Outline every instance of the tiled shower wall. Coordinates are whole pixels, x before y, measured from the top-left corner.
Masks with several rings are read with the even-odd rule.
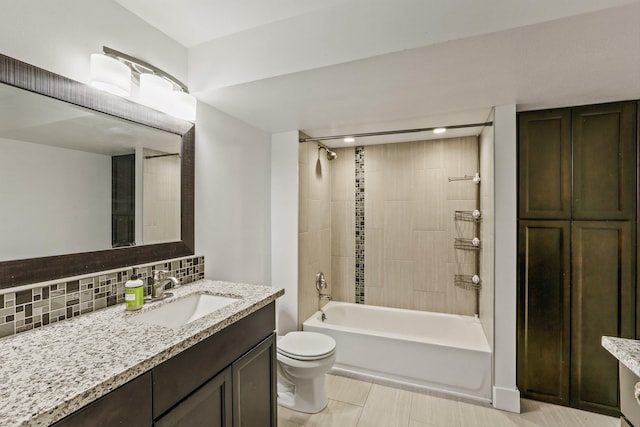
[[[143,197],[142,210],[143,223],[142,228],[143,232],[142,241],[146,244],[169,242],[180,240],[181,232],[181,159],[177,156],[166,156],[166,153],[144,148],[143,152],[145,157],[143,169],[144,173],[142,197]],[[147,158],[147,156],[157,156],[164,155],[166,157],[157,157]]]
[[[316,275],[322,270],[329,285],[325,293],[332,293],[331,236],[331,170],[337,159],[329,162],[325,150],[319,151],[316,143],[307,142],[299,144],[299,243],[298,266],[298,321],[299,325],[318,309],[319,300],[315,284]]]
[[[476,208],[477,186],[470,181],[448,182],[447,178],[475,174],[478,170],[478,141],[476,137],[467,137],[369,146],[364,147],[365,250],[364,263],[364,300],[366,304],[450,313],[474,315],[476,301],[474,292],[453,286],[454,274],[476,274],[475,253],[454,249],[454,237],[474,238],[473,223],[454,222],[454,210],[472,210]],[[355,252],[355,148],[337,149],[338,159],[332,162],[331,244],[333,291],[334,299],[355,302],[356,265]]]
[[[131,276],[133,271],[131,267],[104,274],[99,273],[76,280],[68,280],[62,279],[58,282],[34,287],[30,289],[0,294],[0,337],[8,336],[95,311],[106,307],[124,303],[124,284]],[[183,284],[204,278],[204,257],[190,257],[153,264],[146,264],[137,268],[137,275],[147,283],[146,296],[150,293],[153,274],[154,270],[166,270]]]

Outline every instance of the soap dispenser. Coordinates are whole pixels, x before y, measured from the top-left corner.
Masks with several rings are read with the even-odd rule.
[[[125,283],[125,293],[126,309],[131,311],[141,309],[144,303],[144,284],[143,280],[138,278],[136,273],[136,269],[134,267],[132,277]]]

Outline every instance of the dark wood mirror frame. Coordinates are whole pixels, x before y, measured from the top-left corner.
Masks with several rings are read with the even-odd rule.
[[[182,136],[181,199],[181,241],[176,242],[128,247],[88,252],[0,262],[0,290],[21,285],[51,280],[185,256],[194,255],[194,177],[195,129],[192,123],[175,118],[123,98],[103,92],[81,83],[6,56],[0,54],[0,82],[92,110],[176,134]]]

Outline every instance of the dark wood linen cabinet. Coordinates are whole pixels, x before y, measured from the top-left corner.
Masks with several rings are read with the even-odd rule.
[[[518,387],[525,397],[611,415],[619,415],[618,380],[617,362],[600,346],[601,336],[605,335],[631,338],[635,337],[636,307],[637,117],[637,105],[634,101],[609,104],[520,113],[518,117],[519,213],[518,258]]]

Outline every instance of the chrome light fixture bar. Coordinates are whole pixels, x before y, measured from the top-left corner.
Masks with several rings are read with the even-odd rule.
[[[146,62],[103,45],[103,50],[104,54],[120,61],[127,65],[138,79],[141,74],[146,73],[159,76],[167,80],[173,84],[179,87],[181,91],[189,93],[188,87],[179,80],[168,73]]]
[[[120,96],[129,96],[131,78],[140,86],[140,101],[150,107],[188,121],[195,121],[197,100],[190,94],[187,86],[179,80],[168,73],[146,62],[103,45],[103,54],[91,54],[91,84],[95,87]]]

